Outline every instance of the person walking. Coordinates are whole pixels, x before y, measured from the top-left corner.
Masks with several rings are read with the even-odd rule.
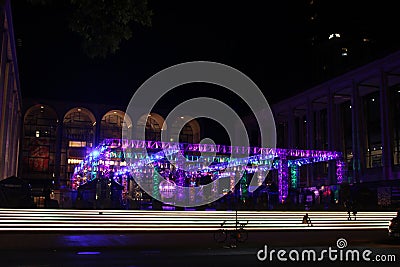
[[[302,222],[303,224],[307,224],[307,226],[312,226],[312,223],[310,218],[307,212],[303,217]]]
[[[351,207],[353,216],[354,216],[354,220],[356,220],[356,216],[358,211],[356,203],[353,203]]]
[[[345,209],[346,207],[347,213],[348,215],[347,220],[351,220],[351,216],[352,208],[351,202],[348,200],[347,199],[344,203]]]

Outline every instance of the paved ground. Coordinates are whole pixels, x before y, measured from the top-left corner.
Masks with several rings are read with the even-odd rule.
[[[354,266],[354,262],[346,261],[334,262],[327,260],[323,262],[281,262],[276,258],[272,261],[259,261],[256,256],[258,251],[268,245],[268,251],[283,249],[288,251],[292,249],[314,249],[318,251],[331,247],[337,250],[337,239],[344,238],[347,242],[347,249],[372,250],[373,254],[395,255],[398,262],[362,262],[364,266],[399,266],[400,258],[400,241],[394,241],[389,239],[385,230],[320,231],[322,230],[310,230],[306,231],[250,231],[248,240],[234,248],[230,247],[229,243],[219,244],[214,241],[212,232],[140,233],[127,234],[121,233],[106,234],[78,233],[1,233],[0,248],[1,266],[135,266],[139,267],[156,266],[263,266],[317,266],[327,265],[334,266],[341,265]]]

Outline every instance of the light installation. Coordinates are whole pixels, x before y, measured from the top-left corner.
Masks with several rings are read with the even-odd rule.
[[[217,188],[213,186],[212,191],[222,191],[226,193],[234,190],[235,172],[230,173],[224,172],[229,166],[231,170],[245,170],[240,188],[247,196],[248,175],[258,171],[258,177],[254,177],[260,186],[268,170],[277,170],[279,201],[283,204],[288,196],[289,187],[297,188],[300,170],[300,166],[320,162],[336,161],[336,183],[341,184],[345,175],[344,169],[345,165],[342,157],[342,153],[334,151],[308,150],[252,147],[242,147],[208,144],[192,144],[169,142],[134,140],[106,139],[86,156],[85,160],[76,166],[71,180],[72,188],[77,189],[82,185],[97,178],[110,178],[120,182],[124,187],[124,194],[129,191],[129,180],[136,179],[151,184],[154,195],[168,196],[179,195],[175,190],[181,186],[194,187],[218,179],[230,179],[225,188]],[[185,156],[186,160],[190,163],[185,170],[176,169],[173,163],[177,158],[178,152]],[[230,158],[231,152],[242,153],[248,153],[249,157],[239,158]],[[159,183],[155,176],[155,170],[169,181],[165,183]],[[203,156],[200,152],[214,152],[215,156]],[[144,148],[149,153],[142,153]]]
[[[248,179],[247,174],[248,173],[244,172],[243,176],[240,181],[240,185],[241,199],[242,200],[246,199],[248,196]]]
[[[291,188],[296,189],[298,187],[299,171],[299,165],[295,164],[293,164],[290,168],[290,174]]]

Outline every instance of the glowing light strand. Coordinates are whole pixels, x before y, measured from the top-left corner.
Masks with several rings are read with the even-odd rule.
[[[72,179],[73,184],[80,185],[108,173],[109,169],[119,169],[117,173],[129,173],[137,176],[138,169],[145,166],[152,168],[155,166],[171,167],[169,160],[174,160],[179,152],[184,155],[189,163],[187,172],[216,173],[220,170],[227,170],[245,166],[246,174],[254,173],[258,170],[264,173],[269,170],[278,170],[279,201],[284,202],[288,195],[289,184],[294,188],[298,186],[299,172],[299,166],[319,162],[324,162],[332,160],[336,160],[336,169],[337,183],[340,184],[345,178],[345,165],[340,152],[332,151],[307,150],[274,148],[242,147],[206,144],[190,144],[171,142],[133,140],[105,139],[102,144],[90,152],[86,158],[76,166]],[[240,153],[249,153],[250,157],[234,158],[230,158],[231,152]],[[210,157],[202,157],[193,154],[199,152],[215,152],[217,155]],[[147,149],[149,154],[143,153],[143,149]],[[154,191],[159,185],[154,184]],[[200,158],[204,162],[199,162]],[[81,179],[78,184],[78,178]]]

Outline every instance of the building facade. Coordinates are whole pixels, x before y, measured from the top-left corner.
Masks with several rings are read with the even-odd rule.
[[[339,190],[343,183],[353,185],[377,183],[375,194],[389,194],[392,202],[400,188],[396,183],[400,177],[400,51],[363,66],[278,103],[271,107],[275,118],[278,148],[317,151],[339,151],[343,157],[344,167],[343,179],[339,186],[337,161],[324,161],[302,165],[296,171],[296,192],[289,192],[288,200],[300,204],[311,200],[299,200],[307,197],[308,191],[314,192],[310,195],[315,200],[315,192],[321,194],[326,193],[326,203],[339,203],[340,196],[345,190]],[[135,138],[135,128],[146,126],[146,140],[160,140],[162,131],[173,134],[174,130],[164,123],[165,114],[161,111],[157,113],[145,114],[136,122],[131,121],[124,112],[126,107],[93,104],[24,99],[23,116],[22,177],[28,179],[44,179],[53,180],[62,188],[70,187],[71,177],[76,166],[84,160],[85,156],[105,139],[121,139],[122,133],[128,131]],[[199,143],[201,139],[200,123],[193,119],[180,132],[180,142],[189,143]],[[266,183],[273,183],[279,178],[273,170]],[[243,119],[249,129],[257,129],[250,120]],[[329,197],[329,192],[336,192],[334,197]],[[258,136],[256,132],[250,136]]]
[[[346,163],[347,179],[348,183],[386,182],[400,179],[400,51],[358,68],[278,103],[272,106],[276,122],[278,147],[306,149],[334,150],[342,152]],[[335,174],[329,171],[327,164],[306,169],[301,184],[306,187],[334,184]]]
[[[17,59],[12,20],[11,9],[9,0],[4,0],[0,2],[0,25],[1,29],[0,40],[0,123],[0,180],[9,177],[18,175],[19,156],[21,121],[21,105],[21,94],[18,73]]]
[[[165,115],[162,111],[157,113],[144,114],[138,121],[133,122],[125,112],[126,107],[108,105],[44,100],[24,99],[23,112],[23,129],[22,162],[21,177],[30,180],[51,180],[60,188],[69,187],[72,175],[76,166],[83,161],[85,157],[89,153],[105,139],[121,139],[123,133],[135,137],[135,130],[139,127],[146,127],[146,140],[161,140],[161,133],[174,134],[175,129],[164,122]],[[200,143],[200,124],[195,120],[190,120],[179,133],[180,142],[191,143]]]
[[[360,66],[380,57],[380,52],[383,47],[398,46],[398,39],[394,37],[389,41],[379,34],[379,27],[374,27],[374,22],[382,18],[376,6],[372,3],[366,3],[361,6],[359,3],[340,0],[336,1],[310,0],[296,1],[297,8],[296,15],[301,17],[298,22],[304,26],[303,36],[306,36],[304,45],[310,58],[310,77],[313,81],[320,82],[325,81],[356,67]]]

